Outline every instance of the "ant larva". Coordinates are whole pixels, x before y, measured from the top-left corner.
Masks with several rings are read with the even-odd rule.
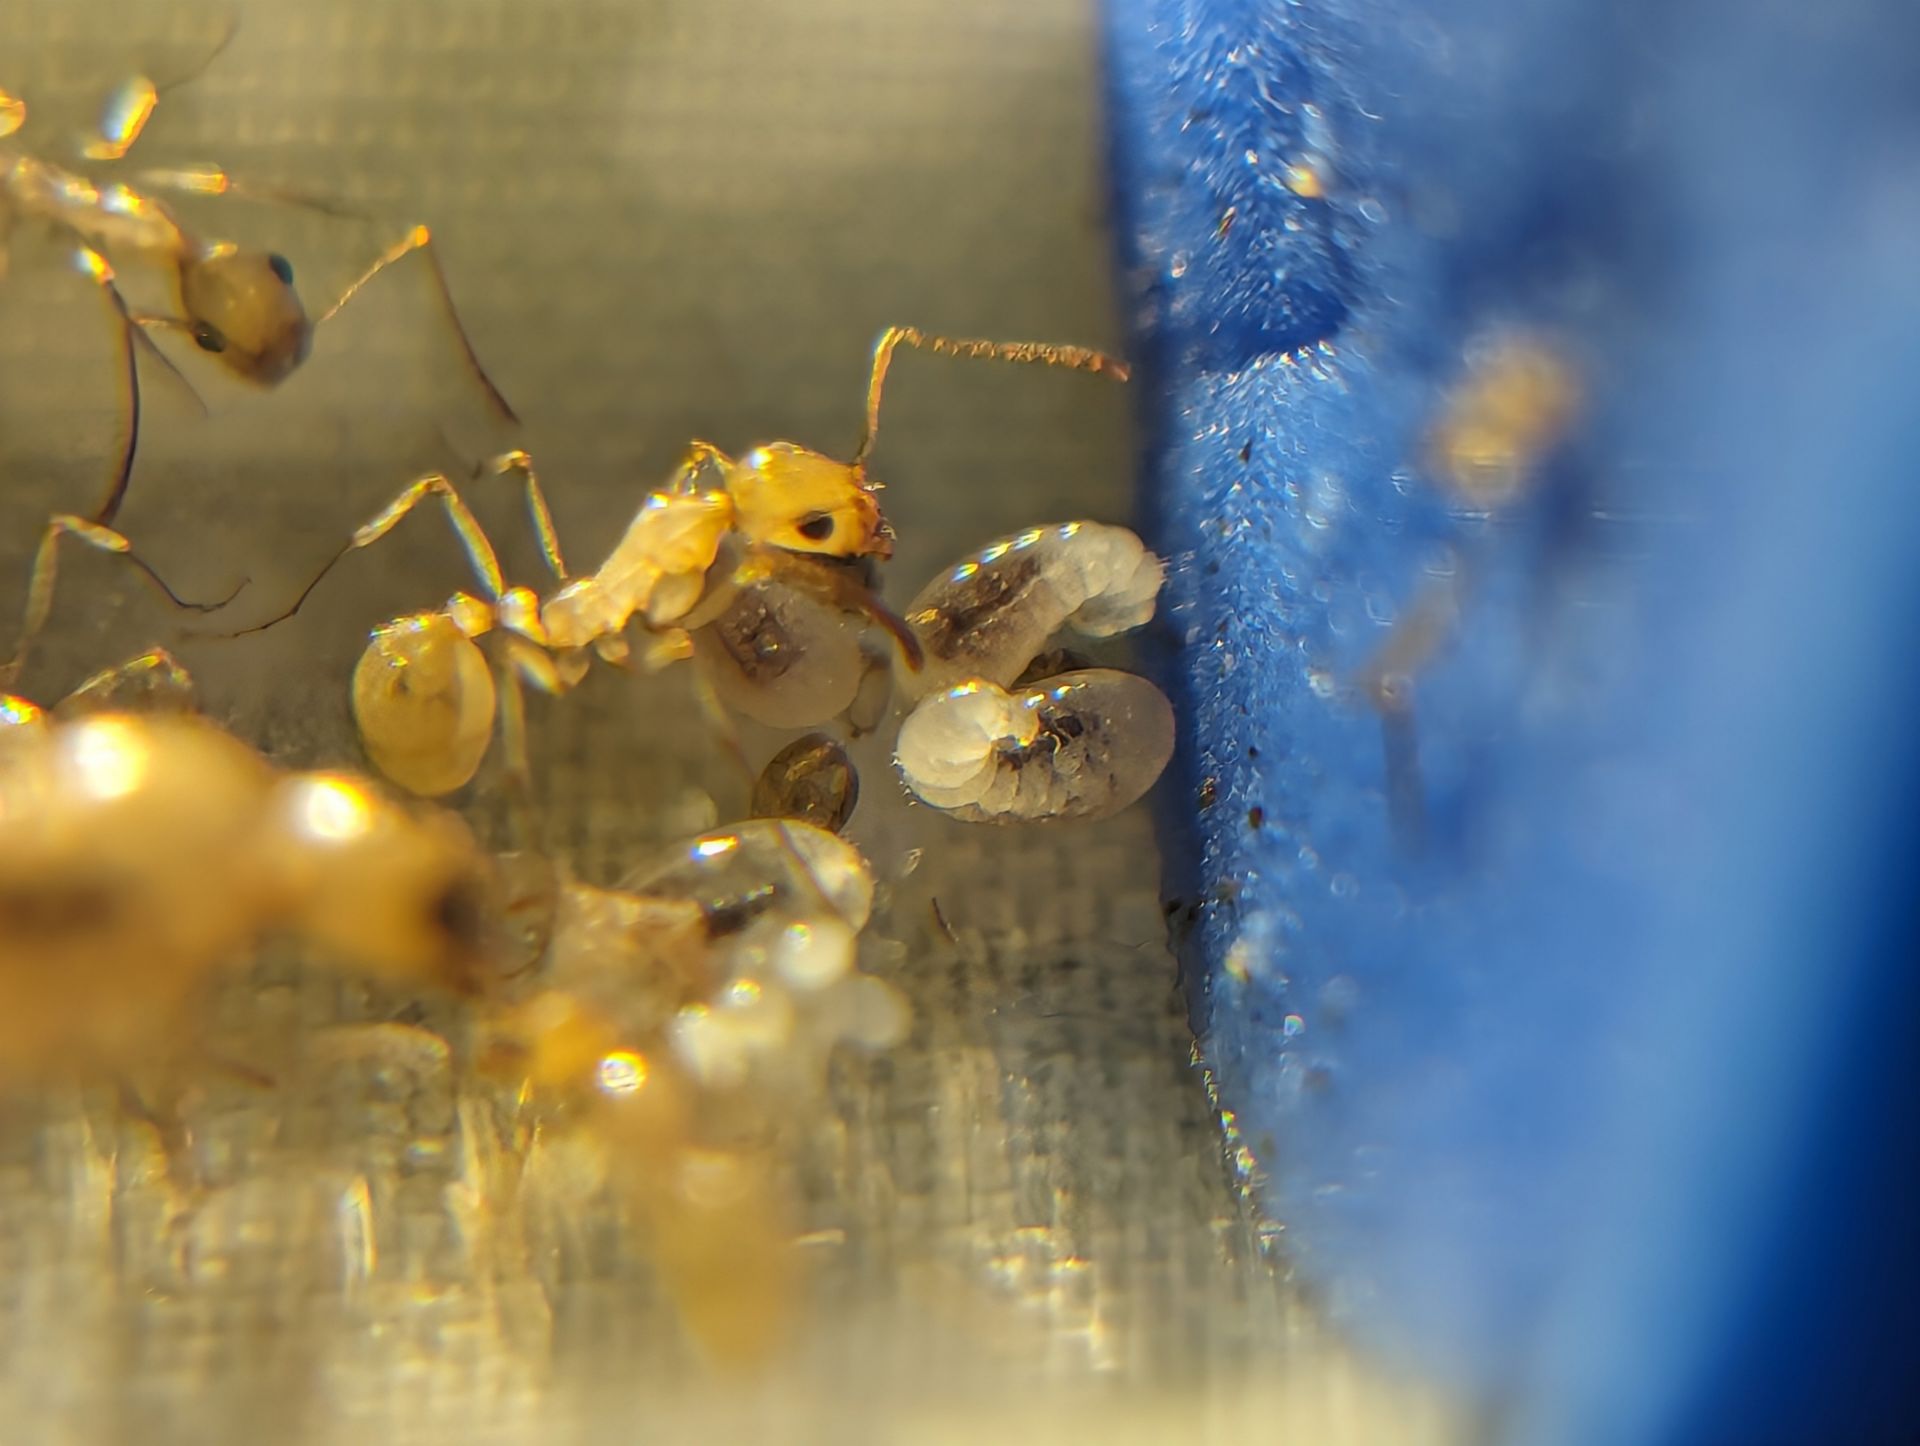
[[[757,818],[793,818],[837,834],[843,831],[858,801],[860,780],[845,747],[827,734],[809,733],[787,744],[767,763],[757,779],[751,798],[750,813]]]
[[[428,986],[471,990],[484,952],[484,867],[473,838],[452,815],[401,805],[358,776],[339,772],[284,773],[226,731],[194,714],[102,712],[58,722],[21,698],[0,701],[0,1083],[105,1075],[169,1057],[189,1023],[189,1008],[223,967],[241,964],[261,937],[282,931],[372,976]],[[151,670],[185,690],[192,682],[166,654],[155,651],[98,677],[110,686]]]
[[[1080,347],[945,338],[897,326],[883,332],[874,346],[862,440],[847,463],[791,442],[765,443],[734,459],[709,442],[695,441],[667,486],[648,495],[623,537],[595,572],[570,578],[531,458],[518,450],[491,463],[494,474],[520,473],[539,545],[559,587],[544,598],[525,586],[507,586],[490,541],[448,477],[434,472],[412,482],[330,559],[285,612],[244,632],[260,631],[293,615],[341,559],[380,540],[426,498],[440,500],[484,593],[458,593],[439,610],[400,617],[376,628],[353,676],[353,711],[367,755],[387,777],[412,791],[433,797],[461,787],[477,773],[498,719],[512,778],[527,775],[521,681],[558,695],[583,679],[594,656],[619,665],[631,660],[628,626],[637,621],[649,639],[638,660],[651,670],[695,654],[694,634],[733,617],[740,625],[721,645],[735,664],[722,691],[767,696],[766,715],[795,728],[824,722],[850,705],[868,673],[849,615],[882,625],[915,668],[918,645],[912,632],[880,604],[856,564],[890,556],[893,541],[866,465],[877,436],[882,389],[895,349],[903,345],[945,354],[1066,367],[1125,378],[1124,363]],[[501,666],[493,668],[474,640],[492,632],[500,638]]]
[[[1085,667],[1069,655],[1048,659],[1066,670],[1031,672],[1048,640],[1064,626],[1094,638],[1114,636],[1151,620],[1165,566],[1127,528],[1079,522],[1032,528],[993,544],[935,579],[911,604],[906,615],[927,660],[909,688],[919,700],[901,727],[894,754],[903,778],[919,799],[967,823],[1103,818],[1133,803],[1155,783],[1171,755],[1175,735],[1171,704],[1152,682],[1124,671]]]
[[[518,418],[484,369],[465,330],[427,227],[415,224],[390,245],[317,317],[310,317],[295,290],[292,265],[283,255],[230,241],[207,239],[190,230],[156,193],[252,197],[364,222],[373,220],[350,209],[284,189],[245,184],[217,166],[146,170],[127,180],[94,180],[79,169],[0,143],[0,278],[5,277],[11,231],[21,221],[37,221],[70,246],[77,269],[101,288],[116,313],[122,338],[127,412],[126,438],[111,487],[91,520],[110,525],[122,506],[132,474],[141,419],[138,354],[142,346],[184,383],[184,375],[147,335],[150,330],[181,332],[241,381],[270,389],[287,379],[307,358],[315,329],[334,317],[378,274],[410,254],[424,257],[467,364],[496,414],[510,423]],[[194,77],[225,49],[237,31],[236,24],[192,73],[163,86],[142,75],[131,79],[108,100],[97,136],[83,147],[81,162],[116,163],[127,157],[153,113],[160,93]],[[115,262],[159,271],[171,279],[178,315],[151,315],[132,311],[119,286]],[[20,130],[27,120],[26,101],[0,91],[0,140]]]
[[[903,1036],[906,1008],[889,985],[856,969],[856,941],[874,906],[875,879],[864,857],[833,834],[797,821],[758,820],[689,840],[608,890],[542,874],[513,910],[543,914],[537,958],[484,1028],[486,1066],[519,1086],[521,1099],[540,1119],[574,1123],[605,1147],[611,1172],[637,1216],[644,1245],[689,1335],[716,1359],[758,1358],[777,1340],[798,1285],[798,1256],[781,1178],[784,1146],[823,1084],[827,1056],[840,1042],[881,1049]]]

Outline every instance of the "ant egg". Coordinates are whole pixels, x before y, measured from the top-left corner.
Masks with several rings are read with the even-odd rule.
[[[921,800],[966,823],[1104,818],[1133,803],[1154,784],[1170,758],[1175,736],[1171,706],[1158,688],[1145,678],[1115,670],[1093,669],[1063,674],[1029,690],[1011,692],[977,679],[923,700],[901,727],[895,759],[906,783]]]

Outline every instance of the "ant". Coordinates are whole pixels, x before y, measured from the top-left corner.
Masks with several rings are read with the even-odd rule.
[[[76,269],[102,289],[119,324],[125,373],[127,434],[108,493],[89,520],[111,526],[121,509],[131,480],[142,414],[138,354],[143,348],[192,391],[184,376],[146,333],[157,330],[182,333],[236,378],[266,389],[287,380],[308,356],[315,330],[339,313],[375,276],[409,255],[423,256],[469,368],[494,412],[509,423],[519,419],[483,367],[462,323],[427,226],[413,225],[391,244],[317,317],[310,317],[295,289],[292,265],[282,254],[202,236],[189,229],[157,193],[252,197],[364,222],[374,218],[289,190],[245,184],[217,166],[146,170],[127,180],[94,181],[82,171],[4,143],[27,122],[27,102],[0,89],[0,278],[7,268],[11,230],[19,221],[39,221],[71,248]],[[225,50],[237,32],[237,21],[208,56],[189,73],[163,85],[136,75],[110,97],[99,129],[76,162],[118,163],[127,157],[153,114],[161,94],[195,78]],[[119,286],[115,263],[152,269],[170,276],[179,311],[174,316],[133,312]]]
[[[532,460],[525,451],[508,452],[487,466],[495,474],[521,476],[533,526],[558,589],[543,597],[525,586],[507,586],[492,544],[450,479],[438,471],[418,478],[350,538],[283,613],[242,632],[257,632],[292,617],[341,559],[382,539],[422,501],[440,501],[480,583],[482,596],[460,591],[441,609],[398,617],[374,629],[353,679],[352,708],[366,753],[381,773],[408,790],[431,797],[451,792],[471,780],[488,750],[496,721],[509,755],[509,775],[523,790],[528,773],[521,682],[558,695],[583,679],[594,656],[620,666],[633,659],[626,629],[637,620],[649,640],[638,661],[651,670],[694,655],[694,634],[724,619],[734,605],[759,594],[758,613],[786,626],[774,648],[750,641],[748,656],[775,659],[770,684],[789,685],[798,666],[807,701],[773,710],[786,726],[804,727],[830,719],[852,702],[866,673],[856,657],[828,658],[813,648],[815,636],[838,627],[809,629],[808,617],[861,615],[889,631],[911,670],[919,666],[919,644],[912,631],[881,604],[857,566],[891,556],[893,540],[866,464],[876,442],[883,385],[895,351],[903,345],[947,355],[1059,366],[1125,379],[1125,363],[1081,347],[955,339],[893,326],[876,340],[867,392],[865,430],[851,460],[842,462],[792,442],[768,442],[735,459],[710,442],[695,441],[665,487],[648,494],[624,535],[595,572],[570,577]],[[492,632],[500,638],[501,666],[492,668],[475,640]],[[703,701],[724,721],[717,699],[703,691]]]
[[[157,648],[94,675],[49,711],[9,691],[0,696],[0,1085],[67,1072],[112,1072],[144,1057],[165,1056],[204,986],[267,932],[289,932],[378,976],[465,990],[473,988],[486,950],[485,869],[472,835],[454,816],[403,804],[350,772],[283,772],[243,742],[191,711],[193,679],[169,653]],[[10,689],[51,606],[60,543],[68,538],[126,558],[180,606],[187,606],[117,532],[62,514],[48,522],[30,586],[22,642],[0,672],[0,689]]]
[[[508,858],[508,911],[532,941],[533,962],[500,984],[482,1021],[482,1067],[510,1084],[537,1127],[569,1125],[606,1150],[610,1173],[643,1228],[642,1240],[689,1336],[717,1360],[751,1361],[775,1345],[792,1312],[800,1261],[783,1183],[787,1151],[825,1085],[828,1056],[840,1043],[882,1049],[904,1036],[907,1007],[890,985],[857,969],[857,940],[872,914],[876,890],[872,868],[858,850],[826,830],[794,819],[755,819],[676,844],[610,889],[585,885],[522,855]]]
[[[0,998],[0,1084],[112,1073],[171,1055],[202,993],[222,968],[245,961],[262,935],[288,932],[374,976],[469,991],[486,954],[485,868],[472,836],[453,816],[401,804],[350,772],[282,772],[241,741],[194,713],[91,712],[64,722],[20,697],[0,696]],[[100,675],[65,705],[94,705],[117,684],[158,674],[171,694],[190,692],[192,682],[169,656],[157,650]]]

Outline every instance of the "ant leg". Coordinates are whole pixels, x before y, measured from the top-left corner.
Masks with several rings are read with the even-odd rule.
[[[496,553],[480,525],[445,474],[431,473],[414,480],[371,520],[356,531],[345,545],[327,562],[283,613],[227,636],[243,636],[269,629],[297,613],[334,567],[353,552],[366,548],[385,536],[420,503],[431,496],[439,498],[476,574],[487,592],[489,601],[498,603],[506,589]]]
[[[1121,360],[1084,347],[1024,342],[1002,342],[931,335],[912,327],[890,327],[881,334],[875,345],[867,396],[865,430],[852,460],[856,467],[870,454],[876,438],[882,390],[896,347],[904,345],[945,355],[1057,366],[1111,376],[1123,382],[1129,375],[1129,366]]]
[[[376,219],[364,212],[322,195],[293,188],[240,180],[222,167],[210,163],[183,167],[149,168],[137,172],[134,178],[143,189],[169,191],[194,196],[231,196],[306,210],[336,219],[372,222]]]
[[[21,129],[27,118],[27,103],[0,86],[0,138],[5,138]]]
[[[447,278],[432,244],[431,234],[425,225],[415,225],[400,239],[388,247],[341,295],[315,322],[316,327],[333,318],[377,275],[406,256],[417,253],[427,262],[444,309],[459,342],[469,369],[479,382],[496,414],[509,423],[518,424],[519,418],[485,370],[460,318]]]
[[[226,31],[210,52],[184,73],[165,82],[157,82],[144,75],[132,76],[110,95],[103,109],[95,135],[83,144],[82,151],[87,160],[116,161],[124,158],[137,142],[154,113],[160,95],[189,83],[200,76],[231,44],[239,28],[238,15],[230,18]]]
[[[1416,857],[1425,850],[1427,829],[1424,787],[1420,770],[1417,727],[1413,708],[1414,676],[1448,640],[1459,622],[1462,584],[1457,571],[1430,584],[1413,602],[1354,681],[1381,719],[1386,797],[1390,822],[1402,851]]]
[[[735,466],[733,459],[714,444],[700,439],[694,439],[663,490],[674,493],[691,490],[695,479],[703,468],[712,466],[724,474]]]
[[[693,686],[696,702],[706,722],[726,754],[742,776],[749,796],[758,780],[759,772],[751,763],[741,740],[736,722],[721,698],[704,664],[696,657],[692,666]]]
[[[131,702],[145,711],[170,710],[191,711],[196,686],[190,672],[165,648],[156,648],[94,674],[69,693],[57,709],[64,714],[124,709]]]
[[[69,514],[56,514],[50,519],[37,550],[30,576],[21,632],[13,655],[0,669],[0,689],[10,688],[22,669],[34,642],[49,618],[57,579],[59,543],[68,536],[95,549],[125,556],[159,588],[176,608],[195,611],[212,611],[227,602],[197,603],[183,599],[142,559],[132,552],[129,541],[113,530]]]
[[[142,396],[137,359],[142,346],[175,377],[205,414],[205,404],[172,361],[154,345],[144,330],[152,320],[132,313],[116,283],[116,274],[103,255],[83,243],[75,250],[75,267],[102,289],[114,313],[120,330],[125,395],[126,435],[108,493],[91,520],[110,527],[124,503],[135,462],[142,415]]]
[[[556,580],[563,583],[569,579],[553,519],[530,455],[522,450],[516,449],[491,460],[487,465],[496,476],[517,470],[523,477],[528,507],[543,554]]]
[[[497,667],[499,704],[498,727],[505,760],[505,774],[511,841],[515,850],[541,852],[542,844],[528,745],[521,660],[509,643],[506,660]]]

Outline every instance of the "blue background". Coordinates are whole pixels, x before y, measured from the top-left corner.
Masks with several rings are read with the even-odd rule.
[[[1174,892],[1195,903],[1187,959],[1195,1024],[1284,1259],[1369,1347],[1475,1392],[1515,1442],[1915,1440],[1916,1140],[1916,852],[1920,695],[1920,6],[1472,0],[1440,5],[1110,0],[1106,17],[1118,233],[1144,383],[1148,529],[1174,565],[1156,647],[1186,733],[1169,810]],[[1421,442],[1476,340],[1520,329],[1552,337],[1585,382],[1581,422],[1516,506],[1479,516],[1430,476]],[[1456,628],[1416,681],[1423,847],[1389,813],[1383,727],[1351,682],[1449,554],[1471,583]]]

